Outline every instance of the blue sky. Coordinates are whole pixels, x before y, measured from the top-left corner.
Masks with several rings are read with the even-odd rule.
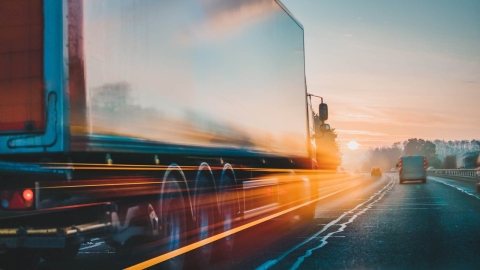
[[[281,0],[305,27],[306,71],[309,92],[324,96],[330,107],[330,124],[338,130],[340,140],[344,146],[349,140],[357,140],[363,149],[385,145],[415,137],[427,139],[480,139],[480,133],[480,48],[480,0],[447,0],[395,1],[382,0],[358,1]]]

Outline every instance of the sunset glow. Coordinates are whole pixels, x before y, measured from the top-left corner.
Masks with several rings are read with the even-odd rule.
[[[348,148],[352,150],[356,150],[358,148],[359,144],[355,141],[350,141],[348,144]]]
[[[440,0],[434,3],[427,1],[375,1],[368,3],[361,1],[330,1],[282,0],[303,24],[305,29],[306,76],[309,92],[327,98],[330,109],[329,122],[338,135],[337,140],[348,150],[347,144],[354,139],[362,146],[356,151],[343,151],[343,162],[362,160],[362,151],[378,147],[389,146],[396,142],[403,142],[411,138],[421,138],[427,140],[464,140],[479,139],[480,128],[478,124],[480,92],[480,38],[478,34],[480,18],[480,2],[469,0],[454,1]]]

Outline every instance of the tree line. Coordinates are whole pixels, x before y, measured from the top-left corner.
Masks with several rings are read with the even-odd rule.
[[[361,167],[362,171],[368,171],[373,167],[379,167],[383,170],[389,170],[396,167],[398,159],[401,155],[424,155],[427,159],[428,165],[438,169],[444,168],[448,169],[457,168],[455,160],[458,155],[464,155],[470,153],[475,153],[478,157],[478,152],[480,152],[480,140],[460,140],[454,141],[436,140],[432,141],[415,138],[411,138],[403,142],[397,142],[389,146],[371,149],[367,152]]]

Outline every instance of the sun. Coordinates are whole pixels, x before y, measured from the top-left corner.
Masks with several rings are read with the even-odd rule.
[[[353,150],[357,149],[359,145],[356,141],[353,140],[349,142],[348,145],[347,145],[349,149]]]

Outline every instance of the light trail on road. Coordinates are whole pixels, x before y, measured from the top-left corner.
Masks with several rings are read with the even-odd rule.
[[[358,181],[358,183],[339,190],[310,201],[306,202],[302,204],[282,211],[268,216],[258,220],[245,224],[236,228],[222,233],[206,239],[191,244],[184,247],[162,255],[156,257],[145,261],[124,269],[126,270],[131,270],[144,269],[155,265],[163,262],[172,258],[213,242],[228,236],[234,234],[252,227],[285,214],[310,204],[329,197],[346,190],[357,186],[361,184],[361,181]]]

